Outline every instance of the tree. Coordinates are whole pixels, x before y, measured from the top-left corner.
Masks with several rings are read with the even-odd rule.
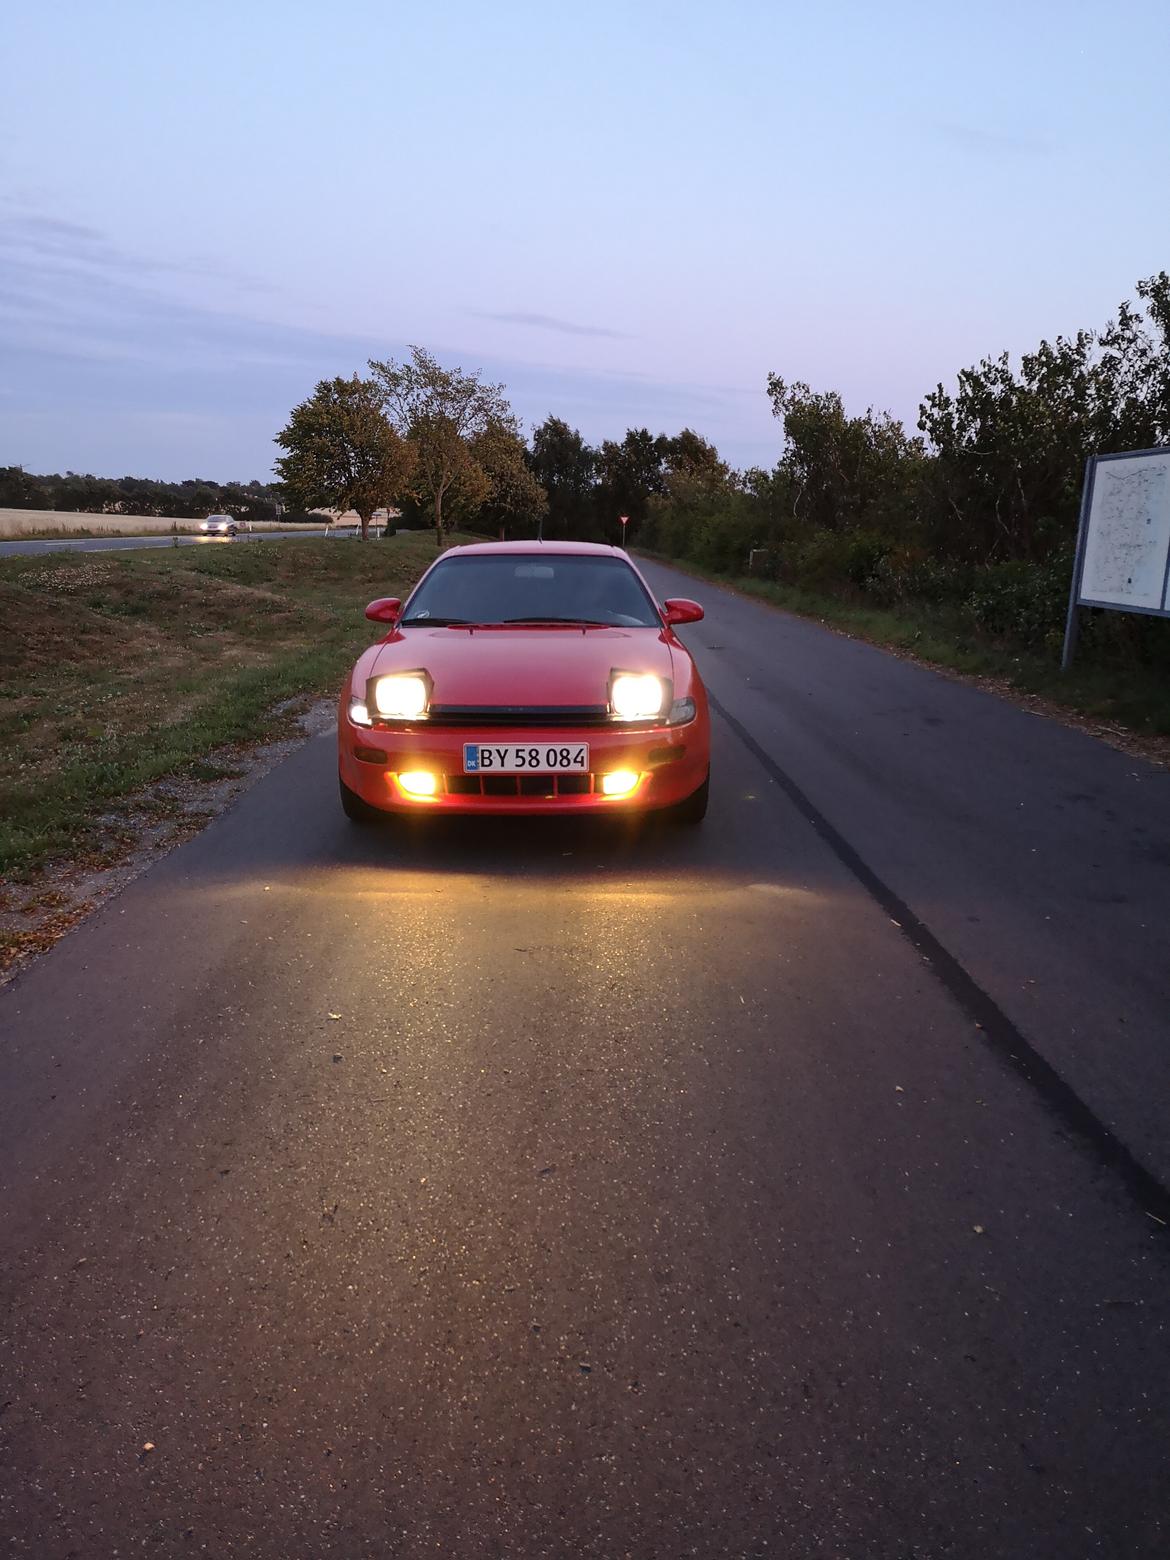
[[[1046,559],[1055,548],[1072,549],[1085,459],[1088,455],[1151,447],[1170,439],[1170,275],[1164,272],[1137,283],[1138,296],[1146,305],[1146,316],[1127,302],[1101,333],[1085,330],[1044,342],[1022,357],[1018,374],[1005,353],[960,371],[954,393],[940,384],[922,402],[919,425],[935,451],[928,475],[934,540],[950,552],[978,562]]]
[[[518,425],[513,418],[493,420],[484,431],[469,441],[474,461],[486,484],[486,491],[480,501],[478,516],[480,523],[494,529],[510,524],[529,522],[534,525],[548,512],[548,495],[530,468],[526,446]]]
[[[50,498],[45,489],[44,479],[35,477],[27,473],[19,466],[0,467],[0,507],[47,509],[50,505]]]
[[[753,505],[745,499],[741,481],[720,457],[715,446],[687,428],[677,436],[663,440],[665,451],[661,493],[651,494],[641,535],[644,544],[677,556],[691,557],[704,566],[719,570],[741,568],[760,525]]]
[[[848,531],[868,527],[905,529],[923,461],[922,440],[907,435],[901,423],[890,415],[868,409],[863,416],[849,417],[838,392],[815,393],[804,382],[787,383],[775,373],[768,375],[767,387],[774,415],[784,423],[785,449],[780,463],[792,484],[794,520],[820,531]]]
[[[439,549],[444,545],[444,503],[454,484],[462,478],[467,492],[475,481],[471,468],[476,462],[472,445],[495,422],[508,422],[511,414],[501,385],[484,384],[478,371],[467,375],[459,368],[445,370],[429,352],[412,345],[410,362],[369,360],[385,413],[401,438],[410,442],[417,455],[412,488],[417,499],[429,505]]]
[[[662,435],[652,436],[647,428],[628,430],[622,442],[604,441],[599,452],[600,489],[598,495],[604,521],[612,525],[622,513],[630,516],[635,530],[646,515],[650,497],[665,491],[665,468],[669,451],[669,441]]]
[[[549,524],[548,535],[588,540],[594,529],[597,454],[567,422],[551,415],[534,431],[531,451],[528,462],[536,478],[547,494]]]
[[[414,450],[392,429],[383,413],[379,386],[354,374],[353,379],[337,378],[320,382],[312,396],[292,410],[289,423],[274,440],[287,452],[274,463],[290,499],[306,508],[321,506],[358,512],[363,540],[367,539],[369,522],[375,510],[392,503],[409,484],[414,462]]]
[[[710,442],[689,428],[684,428],[676,437],[665,439],[665,462],[668,474],[677,474],[699,477],[709,474],[723,481],[727,476],[729,467],[720,458],[717,448]]]

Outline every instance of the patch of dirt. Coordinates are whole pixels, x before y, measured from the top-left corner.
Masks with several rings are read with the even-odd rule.
[[[7,684],[18,685],[21,680],[40,676],[63,663],[67,665],[86,660],[106,665],[121,665],[129,658],[124,625],[75,602],[66,609],[20,587],[0,583],[0,616],[5,628],[0,640],[0,673]]]
[[[97,833],[84,856],[45,862],[28,880],[0,885],[0,986],[8,982],[34,959],[160,859],[229,808],[249,788],[307,740],[330,730],[336,710],[333,698],[310,701],[300,698],[282,702],[272,713],[296,718],[297,734],[280,740],[248,744],[231,744],[207,754],[184,774],[165,777],[126,799],[99,820]]]

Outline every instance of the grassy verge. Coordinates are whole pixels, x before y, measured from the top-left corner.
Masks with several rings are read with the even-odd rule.
[[[1161,671],[1136,662],[1095,655],[1091,647],[1083,646],[1069,674],[1059,672],[1060,646],[1040,651],[978,634],[959,611],[920,604],[882,610],[845,597],[822,595],[796,587],[746,576],[725,576],[705,571],[686,561],[662,557],[659,561],[764,600],[780,608],[842,630],[881,647],[905,653],[934,666],[994,682],[1089,719],[1112,724],[1146,737],[1170,737],[1170,690]]]
[[[58,554],[0,559],[0,873],[19,879],[51,856],[87,854],[102,816],[153,780],[176,773],[208,778],[206,755],[223,745],[275,738],[291,729],[290,703],[337,691],[349,663],[378,633],[363,617],[364,604],[375,595],[403,595],[434,555],[433,541],[423,534],[363,545],[324,539],[97,554]]]

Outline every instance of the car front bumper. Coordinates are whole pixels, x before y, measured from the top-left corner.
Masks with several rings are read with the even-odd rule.
[[[562,727],[433,727],[420,723],[407,730],[359,727],[349,721],[344,694],[338,724],[339,776],[348,789],[375,809],[399,813],[440,812],[487,815],[637,812],[669,808],[688,799],[703,784],[709,769],[709,722],[704,708],[687,725],[646,728],[592,727],[567,730]],[[463,775],[463,747],[468,742],[535,744],[588,744],[591,768],[587,774]],[[437,776],[436,794],[425,797],[407,795],[399,786],[398,774],[425,771]],[[606,796],[600,791],[600,776],[620,770],[634,771],[639,777],[635,790],[623,796]]]

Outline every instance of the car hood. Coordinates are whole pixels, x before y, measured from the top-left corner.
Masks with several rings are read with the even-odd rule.
[[[671,651],[663,633],[655,628],[458,629],[413,627],[399,631],[379,647],[368,676],[425,668],[433,680],[432,702],[437,705],[534,707],[599,705],[606,703],[610,673],[615,669],[673,676]]]

